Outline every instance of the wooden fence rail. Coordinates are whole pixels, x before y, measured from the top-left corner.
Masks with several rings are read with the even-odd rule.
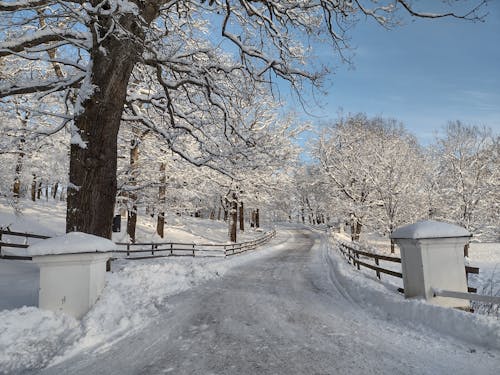
[[[36,234],[24,232],[11,231],[8,229],[0,228],[0,258],[7,259],[32,260],[31,257],[24,256],[20,256],[4,255],[2,252],[2,248],[26,248],[29,246],[28,242],[28,238],[43,239],[51,238],[48,236]],[[24,239],[23,243],[13,243],[8,241],[5,237],[13,237],[17,239],[20,237]]]
[[[387,274],[395,277],[402,278],[402,273],[391,270],[386,269],[379,266],[379,261],[381,260],[398,263],[401,263],[401,259],[397,257],[387,256],[375,253],[372,253],[359,250],[352,247],[341,241],[339,247],[341,251],[351,264],[351,262],[359,271],[361,268],[361,266],[375,270],[378,278],[381,279],[381,273]],[[364,262],[360,260],[360,256],[368,258],[374,259],[375,265]]]
[[[434,296],[438,296],[445,297],[454,298],[484,302],[485,303],[496,304],[500,305],[500,297],[494,296],[479,295],[475,294],[461,292],[433,289]]]
[[[379,262],[381,260],[397,263],[401,263],[401,258],[393,256],[388,256],[380,254],[363,251],[355,248],[351,245],[344,242],[339,242],[339,248],[343,255],[347,258],[348,262],[355,266],[360,270],[362,266],[374,270],[379,280],[381,279],[381,273],[400,278],[403,277],[402,273],[380,267]],[[469,278],[469,274],[479,274],[479,267],[465,266],[466,277],[468,282]],[[375,265],[360,260],[361,257],[372,259],[374,260]],[[477,289],[473,287],[468,286],[468,292],[473,293],[477,293]],[[399,288],[400,293],[405,291],[401,288]]]
[[[276,235],[275,230],[267,233],[263,236],[254,240],[239,243],[223,244],[206,244],[184,243],[167,242],[157,243],[117,243],[117,246],[125,247],[125,249],[118,249],[113,253],[122,254],[126,254],[127,259],[141,259],[157,257],[176,256],[189,256],[193,257],[198,256],[212,257],[223,256],[229,256],[253,249],[267,242]],[[140,254],[148,254],[141,256]],[[137,253],[140,256],[135,256]]]
[[[276,231],[273,230],[254,240],[239,243],[223,244],[203,244],[172,242],[167,242],[155,243],[151,242],[133,243],[115,243],[119,248],[109,252],[115,254],[125,254],[127,259],[142,259],[172,256],[189,256],[193,257],[198,256],[210,257],[219,256],[225,257],[230,256],[254,249],[270,240],[276,235]],[[7,248],[26,248],[30,245],[27,242],[28,238],[44,239],[51,238],[47,236],[29,233],[16,232],[0,229],[0,259],[32,260],[29,256],[7,255],[2,253],[2,247]],[[2,240],[2,235],[7,235],[16,238],[24,238],[23,243],[6,242]]]

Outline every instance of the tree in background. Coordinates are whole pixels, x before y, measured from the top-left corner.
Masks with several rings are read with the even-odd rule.
[[[425,208],[421,203],[422,187],[424,179],[425,159],[422,151],[415,137],[407,132],[403,125],[395,120],[378,118],[374,120],[379,124],[372,130],[375,130],[368,145],[371,153],[371,165],[366,168],[370,171],[368,176],[373,187],[375,196],[379,203],[376,215],[371,215],[374,221],[379,221],[384,233],[390,236],[395,228],[403,224],[414,221],[425,215]],[[391,252],[394,253],[394,243],[391,242]]]
[[[498,225],[498,197],[500,173],[499,160],[499,136],[494,134],[490,128],[466,125],[459,121],[449,123],[443,130],[443,135],[439,137],[432,148],[437,178],[438,193],[441,202],[436,216],[456,223],[477,234],[487,230],[486,225],[497,213],[496,220],[493,218],[493,226]]]
[[[370,222],[375,227],[383,230],[384,234],[389,234],[400,224],[421,217],[422,213],[418,203],[418,196],[421,192],[420,187],[423,179],[422,168],[423,156],[416,139],[407,132],[401,124],[391,119],[374,118],[370,119],[363,114],[341,116],[334,124],[326,125],[313,147],[313,154],[316,158],[325,177],[330,183],[332,193],[342,196],[336,203],[342,208],[344,216],[349,219],[352,239],[358,240],[363,226]]]
[[[335,192],[343,197],[342,203],[344,212],[349,218],[352,240],[358,240],[366,216],[371,208],[380,204],[374,195],[374,188],[372,184],[371,167],[373,159],[373,149],[370,149],[370,143],[375,140],[372,138],[376,131],[377,124],[361,113],[354,116],[342,117],[335,123],[323,130],[313,148],[312,153],[319,163],[323,172],[330,182]]]

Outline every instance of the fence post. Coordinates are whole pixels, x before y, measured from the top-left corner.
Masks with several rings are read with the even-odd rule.
[[[193,244],[192,247],[192,252],[194,258],[195,256],[195,244]]]
[[[173,255],[173,243],[170,243],[170,254]]]
[[[127,243],[127,256],[131,255],[130,254],[130,243]]]
[[[379,271],[377,269],[376,274],[378,279],[381,280],[381,276]],[[378,267],[379,265],[379,260],[376,256],[374,259],[375,259],[375,263]]]
[[[360,270],[359,255],[359,253],[355,253],[356,255],[357,262],[356,263],[357,265],[357,269]]]

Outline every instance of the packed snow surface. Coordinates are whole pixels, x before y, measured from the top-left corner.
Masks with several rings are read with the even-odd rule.
[[[114,242],[104,238],[89,234],[80,232],[72,232],[59,236],[40,241],[28,247],[26,252],[28,256],[32,256],[58,254],[92,252],[103,252],[116,250],[116,246]]]
[[[420,221],[416,223],[403,226],[398,228],[392,233],[391,238],[396,239],[414,239],[437,238],[462,237],[469,237],[472,235],[465,228],[447,223],[430,220],[425,221]]]

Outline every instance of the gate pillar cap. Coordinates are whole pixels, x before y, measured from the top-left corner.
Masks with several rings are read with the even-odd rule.
[[[395,239],[416,239],[439,238],[451,238],[470,237],[473,235],[464,228],[460,226],[432,220],[427,220],[399,227],[391,234],[390,238]]]
[[[32,245],[27,248],[27,255],[32,256],[51,255],[60,254],[94,252],[105,252],[117,249],[115,243],[108,239],[85,233],[79,232],[70,232],[61,236],[55,237],[40,241]]]

